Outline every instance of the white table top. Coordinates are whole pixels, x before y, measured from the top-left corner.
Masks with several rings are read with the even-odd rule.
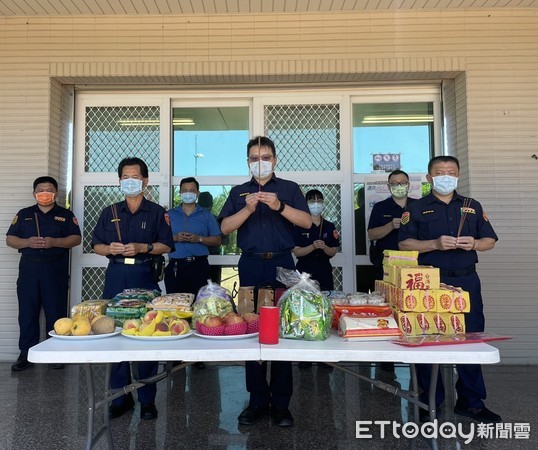
[[[280,339],[278,345],[261,345],[261,360],[341,362],[348,361],[366,361],[377,362],[388,361],[408,363],[459,364],[491,364],[500,362],[500,354],[496,348],[484,343],[414,347],[406,347],[383,340],[366,341],[361,339],[343,340],[334,331],[326,341],[308,341],[285,339]]]
[[[281,339],[277,345],[260,345],[257,337],[229,340],[220,340],[206,339],[195,336],[177,340],[157,341],[129,339],[120,335],[102,339],[78,340],[69,341],[64,339],[51,338],[31,348],[28,357],[31,362],[40,363],[101,363],[127,361],[172,361],[176,360],[193,361],[235,361],[258,360],[309,361],[341,362],[348,361],[369,361],[373,362],[388,361],[408,363],[469,364],[492,364],[500,361],[499,350],[485,343],[420,347],[405,347],[386,341],[342,340],[334,331],[326,341],[310,341]]]

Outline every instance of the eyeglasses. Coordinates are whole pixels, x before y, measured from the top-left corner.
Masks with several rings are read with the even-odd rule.
[[[392,187],[408,186],[409,184],[409,182],[400,182],[398,183],[389,183],[389,186]]]
[[[267,162],[271,161],[273,158],[273,156],[271,155],[262,155],[261,158],[262,161]],[[247,159],[251,162],[258,162],[260,159],[260,157],[256,156],[252,156]]]

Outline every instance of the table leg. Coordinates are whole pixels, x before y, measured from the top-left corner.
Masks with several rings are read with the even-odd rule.
[[[88,394],[88,422],[87,433],[86,450],[91,450],[103,435],[106,434],[108,449],[113,450],[113,442],[108,413],[108,408],[111,397],[110,398],[109,384],[111,369],[111,364],[106,364],[105,383],[105,394],[104,399],[96,403],[95,398],[95,389],[92,366],[91,364],[85,364],[85,369]],[[103,409],[103,415],[104,425],[94,436],[95,417],[96,409],[100,407]]]
[[[436,417],[436,394],[437,382],[439,371],[439,364],[431,364],[431,373],[429,393],[428,400],[428,406],[429,410],[430,422],[435,423]],[[436,438],[432,438],[431,443],[432,450],[438,450],[438,443]]]

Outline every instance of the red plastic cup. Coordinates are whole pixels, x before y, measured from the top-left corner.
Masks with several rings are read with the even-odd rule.
[[[260,309],[259,332],[259,342],[263,344],[278,344],[279,340],[279,307],[273,306],[262,306]]]

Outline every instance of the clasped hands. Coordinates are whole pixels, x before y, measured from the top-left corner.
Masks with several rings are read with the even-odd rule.
[[[250,194],[246,196],[246,206],[250,213],[255,211],[258,203],[263,203],[269,206],[269,208],[275,211],[279,209],[280,205],[280,201],[276,193],[266,192],[256,192]]]
[[[40,237],[35,236],[28,238],[28,246],[33,249],[47,249],[55,247],[56,242],[56,238],[48,237]]]
[[[470,251],[475,249],[475,238],[471,236],[464,236],[456,237],[445,235],[439,237],[436,241],[436,245],[438,250],[448,250],[461,249],[466,251]]]
[[[112,242],[109,247],[110,254],[115,256],[120,255],[127,257],[133,257],[139,253],[143,253],[146,248],[147,248],[147,244],[133,243],[125,244],[118,242]]]

